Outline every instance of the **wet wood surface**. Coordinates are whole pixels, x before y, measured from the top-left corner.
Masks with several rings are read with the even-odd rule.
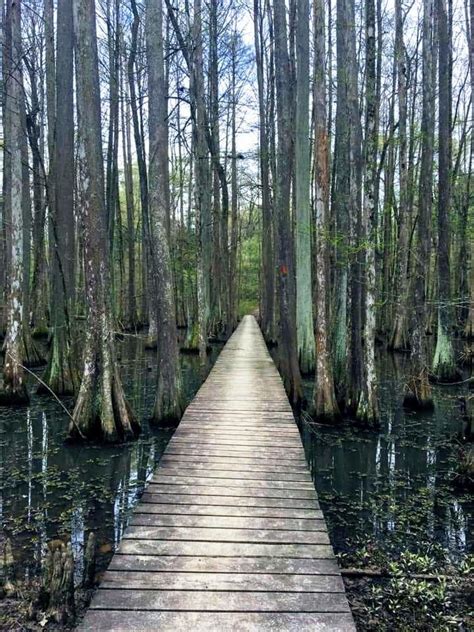
[[[278,372],[268,352],[255,319],[247,315],[225,346],[208,378],[188,408],[139,504],[79,630],[241,631],[351,631],[355,629],[342,582],[305,458],[297,427]]]

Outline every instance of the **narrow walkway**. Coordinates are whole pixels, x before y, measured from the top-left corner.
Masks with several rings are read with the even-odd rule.
[[[84,620],[81,630],[239,631],[354,631],[354,625],[323,517],[306,462],[297,427],[278,372],[267,350],[256,320],[251,316],[246,316],[221,353],[208,378],[187,410],[134,514],[131,522]]]

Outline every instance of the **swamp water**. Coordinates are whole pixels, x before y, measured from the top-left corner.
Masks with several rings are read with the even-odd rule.
[[[462,418],[459,397],[467,393],[458,386],[433,386],[434,412],[424,413],[406,411],[402,406],[405,377],[408,373],[408,357],[401,355],[392,355],[383,353],[378,363],[381,428],[378,432],[364,431],[346,423],[337,428],[305,423],[303,414],[300,423],[304,446],[335,550],[341,555],[350,557],[356,550],[361,557],[381,548],[387,555],[396,556],[406,550],[418,551],[456,563],[466,555],[474,553],[474,497],[468,493],[457,494],[451,483],[459,461],[464,422]],[[313,384],[306,380],[304,384],[306,398],[311,399]]]
[[[407,358],[384,355],[379,364],[382,429],[373,433],[354,429],[348,423],[334,428],[300,422],[302,439],[336,553],[345,558],[346,566],[377,564],[376,555],[396,556],[403,550],[423,551],[454,562],[473,550],[473,498],[467,494],[457,496],[448,482],[457,462],[459,449],[455,441],[462,428],[457,387],[434,387],[435,411],[430,414],[410,414],[400,406]],[[96,447],[64,444],[69,418],[50,396],[34,396],[29,408],[0,408],[0,429],[1,539],[10,538],[17,567],[27,580],[39,575],[47,542],[58,537],[71,538],[75,561],[77,581],[81,578],[85,544],[89,532],[94,531],[97,537],[99,570],[105,569],[122,535],[132,511],[174,431],[149,428],[146,418],[152,409],[156,376],[156,352],[144,351],[141,343],[128,336],[120,345],[119,354],[126,391],[133,408],[143,421],[143,433],[136,443],[114,447]],[[180,355],[187,402],[191,400],[217,357],[220,347],[213,345],[206,367],[201,368],[197,356]],[[311,398],[312,380],[305,382],[306,396]]]
[[[127,397],[135,413],[142,422],[142,433],[136,442],[115,446],[101,446],[70,444],[64,442],[70,419],[51,395],[34,395],[28,408],[0,408],[0,506],[1,520],[0,545],[7,536],[11,541],[17,572],[27,580],[39,575],[48,541],[58,538],[71,539],[77,582],[81,579],[85,546],[89,532],[94,531],[97,538],[99,571],[106,568],[129,520],[130,516],[168,443],[174,430],[154,428],[147,423],[153,407],[156,378],[156,350],[143,350],[143,343],[128,335],[118,346],[118,356]],[[186,406],[191,401],[213,365],[223,345],[213,345],[203,368],[197,355],[181,354],[180,359]],[[35,380],[31,377],[30,386],[35,389]],[[73,402],[64,399],[66,406]]]

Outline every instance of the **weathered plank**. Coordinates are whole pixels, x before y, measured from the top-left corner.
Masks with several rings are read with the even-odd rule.
[[[146,631],[175,632],[183,630],[195,630],[213,632],[354,632],[355,628],[350,614],[346,613],[333,614],[329,613],[245,613],[240,612],[224,613],[215,612],[211,613],[197,611],[183,612],[149,611],[91,610],[83,624],[80,630],[93,632],[102,631]]]
[[[143,514],[136,511],[131,521],[131,526],[192,527],[228,529],[255,529],[253,530],[277,529],[287,531],[291,530],[306,531],[326,531],[324,519],[269,518],[269,517],[262,518],[235,516],[207,516],[163,514]]]
[[[159,527],[137,526],[131,525],[124,535],[124,540],[131,539],[135,540],[182,541],[190,541],[246,543],[264,543],[269,544],[280,543],[325,544],[330,542],[326,531],[299,531],[293,530],[289,531],[274,529],[244,529],[181,527],[174,528],[170,527]]]
[[[136,540],[124,538],[119,547],[118,552],[126,554],[153,555],[193,555],[197,556],[258,557],[317,558],[327,559],[333,557],[332,547],[325,544],[289,544],[285,543],[271,544],[264,543],[199,541],[193,540],[188,541],[158,540]]]
[[[276,489],[309,490],[314,493],[314,488],[310,482],[306,481],[295,481],[261,480],[256,477],[249,479],[242,479],[235,477],[222,478],[185,475],[165,475],[160,472],[151,480],[155,484],[201,486],[223,486],[228,489],[232,489],[236,487],[249,489],[254,488],[272,488]]]
[[[278,508],[264,507],[252,507],[246,506],[240,507],[220,505],[176,504],[164,503],[142,502],[137,508],[134,515],[149,514],[158,514],[163,516],[170,515],[205,516],[211,516],[253,518],[282,518],[305,519],[322,519],[323,515],[321,511],[317,509]]]
[[[197,490],[201,496],[227,496],[253,498],[288,498],[288,494],[285,489],[271,488],[267,489],[258,487],[250,484],[238,486],[230,486],[204,485],[195,486],[200,488]],[[148,488],[152,493],[167,494],[195,495],[196,490],[185,484],[169,484],[157,483],[151,481]],[[307,490],[291,489],[291,499],[305,499],[316,500],[316,494],[314,490]]]
[[[297,499],[288,496],[281,498],[235,496],[215,495],[187,494],[155,493],[148,491],[143,494],[141,501],[145,503],[147,502],[158,503],[167,503],[173,505],[196,505],[194,504],[206,505],[244,507],[308,509],[319,509],[318,501],[303,499]],[[154,486],[150,485],[148,490],[153,490]]]
[[[337,565],[291,409],[278,373],[266,349],[263,339],[254,318],[246,317],[227,344],[206,381],[187,410],[137,508],[81,626],[81,630],[169,630],[194,629],[202,631],[320,631],[351,632],[355,630]]]
[[[188,591],[103,589],[98,591],[91,605],[91,609],[142,610],[178,611],[195,610],[204,612],[208,611],[237,612],[244,610],[255,612],[347,612],[349,609],[344,592],[321,593],[315,592],[306,593],[296,592],[249,592],[243,593],[239,591]]]
[[[114,556],[108,570],[159,572],[174,572],[231,573],[253,574],[260,573],[302,575],[340,575],[338,567],[334,558],[309,558],[259,557],[185,556],[160,556],[133,554],[120,554]]]
[[[140,589],[173,590],[244,591],[256,591],[277,592],[281,591],[338,593],[344,591],[342,577],[334,575],[314,575],[251,573],[168,572],[124,571],[109,570],[105,574],[101,584],[104,588],[127,589],[135,588]]]

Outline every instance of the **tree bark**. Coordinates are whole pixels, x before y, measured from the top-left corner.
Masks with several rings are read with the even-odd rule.
[[[433,0],[423,0],[423,49],[422,80],[423,88],[422,121],[421,127],[422,137],[420,176],[419,181],[417,237],[417,253],[414,273],[413,290],[414,308],[412,314],[412,320],[410,342],[411,373],[407,382],[404,399],[404,405],[409,408],[422,409],[431,409],[433,405],[428,374],[425,330],[426,324],[426,297],[425,280],[426,266],[429,261],[429,241],[432,200],[434,126],[433,48]]]
[[[359,422],[375,427],[379,426],[379,411],[377,397],[377,379],[375,362],[376,304],[376,270],[375,266],[376,226],[377,209],[375,205],[375,192],[377,173],[377,154],[378,132],[376,128],[376,44],[375,21],[375,5],[374,0],[366,0],[365,6],[366,36],[366,108],[364,198],[362,223],[363,237],[366,244],[365,257],[365,292],[364,347],[363,382],[356,415]]]
[[[455,361],[454,350],[450,333],[453,312],[451,304],[450,269],[450,237],[449,214],[451,202],[451,141],[450,137],[451,105],[450,76],[449,64],[451,43],[447,17],[445,0],[436,0],[437,4],[438,44],[439,109],[438,146],[439,156],[438,167],[439,171],[438,182],[438,244],[437,261],[438,283],[438,316],[437,339],[433,365],[433,371],[437,379],[442,382],[457,381],[459,376]]]
[[[79,387],[78,364],[75,356],[78,350],[74,348],[74,286],[75,270],[74,165],[74,119],[73,86],[73,9],[69,0],[58,0],[57,17],[58,26],[57,35],[57,63],[55,92],[57,96],[56,117],[56,130],[52,163],[54,163],[55,187],[48,192],[55,197],[50,204],[50,232],[53,242],[51,246],[52,258],[52,293],[51,310],[52,344],[48,363],[43,380],[55,393],[63,395],[76,393]]]
[[[287,393],[292,404],[297,405],[302,401],[302,386],[296,344],[295,273],[290,211],[290,199],[292,151],[291,123],[290,68],[287,43],[286,9],[284,0],[273,0],[273,10],[275,41],[275,65],[278,70],[276,75],[278,152],[277,161],[276,206],[278,245],[277,254],[278,274],[279,324],[280,330],[279,341],[279,358],[280,368]]]
[[[148,73],[149,115],[149,169],[148,173],[149,193],[149,207],[152,236],[152,262],[153,260],[155,306],[158,325],[158,382],[153,417],[154,422],[163,423],[179,419],[182,413],[182,391],[178,352],[173,278],[170,253],[169,232],[170,196],[169,188],[167,87],[165,79],[162,22],[163,7],[162,0],[148,0],[146,7],[146,42]]]
[[[315,242],[316,268],[316,312],[315,316],[316,336],[316,370],[313,396],[312,413],[317,421],[335,422],[340,416],[339,409],[336,401],[331,360],[331,344],[328,317],[329,279],[329,224],[328,220],[329,206],[329,158],[327,116],[326,89],[324,66],[325,56],[325,21],[323,0],[314,0],[314,88],[313,97],[315,138],[314,165],[315,176],[314,180],[315,218],[316,229]]]
[[[259,0],[254,0],[254,31],[259,109],[259,153],[261,192],[262,220],[262,265],[261,298],[261,326],[263,334],[267,342],[272,341],[274,336],[274,276],[273,217],[271,202],[269,152],[269,145],[267,127],[266,96],[264,76],[263,29],[263,17]]]
[[[23,81],[21,67],[22,52],[21,47],[21,0],[14,2],[8,2],[6,15],[7,51],[9,51],[8,67],[4,69],[6,101],[5,110],[8,114],[5,123],[4,155],[8,155],[7,163],[10,172],[8,176],[5,196],[6,216],[10,219],[9,234],[7,239],[8,255],[8,292],[6,305],[7,317],[7,327],[4,345],[5,359],[3,369],[3,383],[0,393],[0,403],[23,404],[28,403],[28,395],[24,380],[24,372],[22,364],[22,339],[25,322],[22,290],[24,281],[23,276],[23,194],[24,181],[22,170],[22,154],[23,132],[21,112],[21,101],[23,97]]]
[[[79,177],[82,197],[82,225],[84,233],[87,313],[84,347],[82,380],[72,418],[69,431],[70,436],[75,439],[93,439],[111,442],[134,439],[139,431],[139,424],[134,417],[126,400],[116,360],[111,308],[109,258],[105,207],[103,161],[101,142],[101,122],[96,25],[95,0],[78,0],[75,4],[74,24],[75,30],[77,74],[77,99],[79,114],[80,149],[79,154],[81,172]]]
[[[298,0],[297,5],[296,34],[296,56],[297,68],[296,93],[295,173],[296,205],[296,308],[298,354],[300,368],[303,374],[312,372],[315,367],[315,342],[313,318],[311,260],[311,249],[312,233],[310,206],[310,157],[309,132],[309,0]]]

